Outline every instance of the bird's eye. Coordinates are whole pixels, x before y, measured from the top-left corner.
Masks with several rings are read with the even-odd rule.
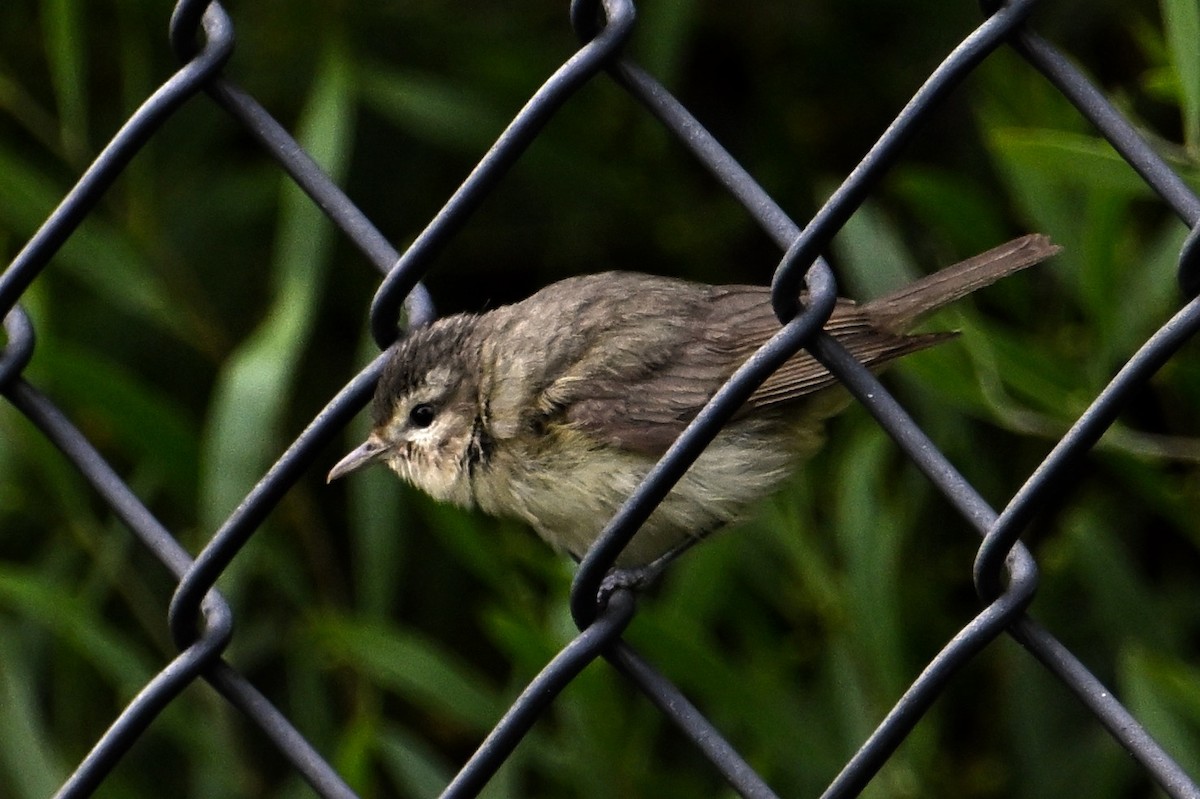
[[[435,415],[435,409],[430,403],[421,403],[414,406],[411,410],[409,416],[410,423],[415,427],[424,428],[429,426],[433,422]]]

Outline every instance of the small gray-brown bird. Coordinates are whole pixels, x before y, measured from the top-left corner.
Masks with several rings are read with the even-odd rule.
[[[328,473],[331,481],[371,462],[382,461],[399,476],[439,500],[527,521],[546,541],[580,559],[613,514],[677,436],[732,373],[779,328],[766,287],[708,285],[628,272],[610,272],[571,278],[550,285],[524,301],[483,313],[446,316],[393,345],[374,396],[372,433]],[[736,519],[748,504],[772,491],[822,440],[823,420],[844,404],[844,393],[825,391],[836,379],[803,351],[789,360],[752,395],[639,530],[616,563],[625,570],[661,564],[696,540]],[[841,298],[824,328],[858,359],[871,368],[954,337],[954,333],[905,334],[919,317],[1059,251],[1045,236],[1030,234],[863,304]]]

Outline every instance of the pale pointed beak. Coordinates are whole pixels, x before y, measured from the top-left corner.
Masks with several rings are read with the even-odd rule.
[[[387,449],[387,445],[371,436],[361,445],[350,452],[344,457],[332,468],[327,477],[327,484],[379,459]]]

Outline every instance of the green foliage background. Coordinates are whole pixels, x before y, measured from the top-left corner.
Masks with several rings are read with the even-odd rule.
[[[234,124],[202,97],[167,122],[24,298],[40,337],[28,377],[65,409],[187,547],[196,552],[285,445],[370,356],[365,310],[379,278]],[[999,508],[1134,349],[1181,304],[1173,273],[1185,229],[1059,96],[1013,54],[997,53],[934,116],[872,199],[836,240],[831,256],[848,292],[863,297],[1032,229],[1050,234],[1067,248],[1053,263],[1007,281],[936,321],[964,332],[957,342],[907,360],[886,379],[953,462]],[[571,568],[521,527],[434,505],[379,472],[324,487],[334,449],[277,510],[219,583],[238,619],[227,659],[256,683],[365,797],[436,795],[531,677],[573,634],[565,604]],[[978,609],[970,580],[976,538],[857,407],[831,423],[829,446],[756,520],[690,553],[643,604],[628,637],[689,694],[783,797],[817,795],[932,656]],[[564,3],[230,2],[239,42],[227,74],[264,102],[399,246],[421,229],[532,91],[575,47]],[[1043,577],[1032,611],[1106,682],[1194,776],[1200,777],[1198,425],[1200,362],[1192,345],[1133,400],[1119,425],[1027,531]],[[0,796],[49,796],[127,702],[174,653],[164,622],[172,584],[28,421],[0,405]],[[973,3],[644,1],[631,54],[680,96],[797,220],[804,220],[858,160],[932,68],[978,21]],[[725,282],[768,280],[779,252],[634,102],[601,77],[572,100],[440,259],[428,281],[442,312],[507,303],[565,275],[618,266]],[[0,251],[8,262],[129,113],[175,68],[165,39],[170,6],[160,0],[8,0],[0,6]],[[1154,794],[1141,770],[1023,650],[1001,639],[963,671],[867,791],[867,796],[1124,797]],[[726,796],[715,772],[607,665],[595,664],[568,688],[484,794],[489,797]],[[1194,0],[1044,5],[1034,22],[1083,64],[1194,185],[1200,141],[1200,10]],[[201,684],[171,705],[103,786],[104,797],[309,796],[255,729]]]

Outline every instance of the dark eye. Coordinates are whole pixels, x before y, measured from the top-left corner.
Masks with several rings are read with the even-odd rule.
[[[433,421],[435,417],[435,409],[430,403],[421,403],[414,406],[411,410],[409,416],[410,423],[415,427],[424,428],[429,426]]]

